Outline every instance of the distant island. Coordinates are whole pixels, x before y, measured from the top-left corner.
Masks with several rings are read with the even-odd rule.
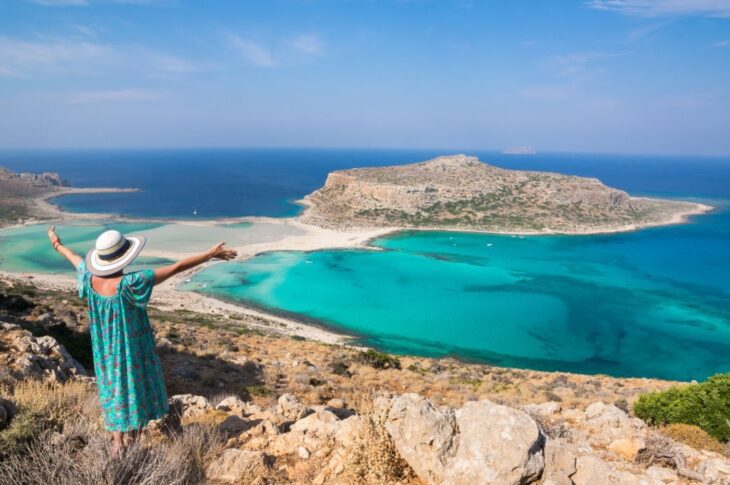
[[[508,148],[502,151],[502,154],[517,155],[534,155],[538,152],[531,147],[527,146],[516,147]]]
[[[608,187],[596,179],[545,172],[508,170],[485,164],[475,157],[454,154],[415,164],[373,168],[360,168],[330,172],[323,187],[310,194],[302,202],[308,207],[301,217],[304,222],[325,227],[388,227],[471,230],[488,232],[533,234],[548,233],[583,234],[632,230],[644,227],[684,222],[688,216],[709,211],[711,206],[691,202],[630,196],[624,191]]]

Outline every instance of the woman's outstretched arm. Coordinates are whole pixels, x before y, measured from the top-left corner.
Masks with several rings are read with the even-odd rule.
[[[59,237],[55,232],[55,226],[51,226],[48,230],[48,235],[49,239],[55,250],[65,257],[75,268],[83,261],[82,257],[80,256],[70,249],[64,246],[63,245]]]
[[[237,256],[237,251],[225,247],[225,242],[220,242],[212,247],[207,251],[183,259],[173,264],[159,268],[154,270],[155,276],[155,285],[159,284],[171,277],[186,270],[190,269],[212,259],[231,260]]]

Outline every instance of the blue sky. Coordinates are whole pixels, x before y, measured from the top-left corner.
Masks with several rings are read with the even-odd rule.
[[[105,147],[326,147],[439,148],[462,151],[530,146],[539,151],[561,151],[730,155],[730,0],[594,0],[590,1],[370,0],[282,0],[193,2],[181,0],[0,0],[0,148]]]

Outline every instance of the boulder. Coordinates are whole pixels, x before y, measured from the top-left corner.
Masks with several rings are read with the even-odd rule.
[[[523,411],[508,407],[485,400],[477,402],[468,402],[460,409],[455,412],[459,432],[456,452],[448,461],[445,473],[445,483],[456,484],[496,483],[503,484],[518,484],[529,483],[538,479],[544,467],[543,450],[545,439],[534,420]]]
[[[397,450],[418,476],[427,483],[444,483],[445,470],[448,459],[452,457],[456,449],[456,421],[453,410],[444,410],[438,409],[427,399],[417,394],[406,394],[392,400],[389,407],[385,427],[392,439]]]
[[[296,421],[311,413],[311,410],[306,406],[299,402],[295,396],[287,393],[280,396],[278,403],[276,412],[286,418],[284,419]]]
[[[238,416],[234,415],[230,415],[224,420],[220,423],[219,428],[222,431],[229,437],[237,436],[242,433],[255,426],[255,424]]]
[[[626,413],[617,407],[611,404],[606,404],[602,402],[597,402],[589,405],[585,412],[586,418],[586,422],[594,426],[601,427],[617,428],[628,423],[630,419]]]
[[[549,483],[553,485],[574,485],[570,477],[576,472],[576,452],[570,444],[561,439],[548,439],[545,444],[544,451],[545,468],[543,474],[544,483]]]
[[[171,406],[176,405],[182,410],[181,414],[182,418],[188,418],[201,415],[206,413],[213,409],[206,397],[189,394],[184,394],[182,395],[174,395],[169,399]]]
[[[219,458],[213,461],[208,467],[206,471],[207,478],[211,481],[229,483],[250,483],[254,477],[260,477],[266,474],[270,469],[270,461],[267,455],[259,451],[250,451],[235,449],[226,449]]]
[[[534,404],[529,404],[522,407],[524,411],[531,415],[538,416],[550,416],[559,413],[562,409],[560,405],[556,402],[544,402],[546,403]]]
[[[730,484],[730,461],[720,458],[712,458],[702,461],[697,467],[697,471],[704,476],[707,483],[721,485]]]
[[[221,400],[215,407],[215,409],[226,412],[239,411],[244,411],[247,407],[247,403],[243,401],[237,396],[230,396]]]

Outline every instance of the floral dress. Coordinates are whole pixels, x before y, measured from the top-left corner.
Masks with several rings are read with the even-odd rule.
[[[155,350],[154,335],[148,320],[146,307],[151,295],[155,277],[153,271],[149,270],[130,273],[123,276],[118,285],[116,294],[109,296],[100,295],[91,286],[91,275],[83,261],[78,266],[78,283],[79,297],[88,299],[89,321],[97,386],[106,428],[110,431],[129,431],[143,428],[151,420],[161,418],[168,410],[167,396],[160,362]]]

